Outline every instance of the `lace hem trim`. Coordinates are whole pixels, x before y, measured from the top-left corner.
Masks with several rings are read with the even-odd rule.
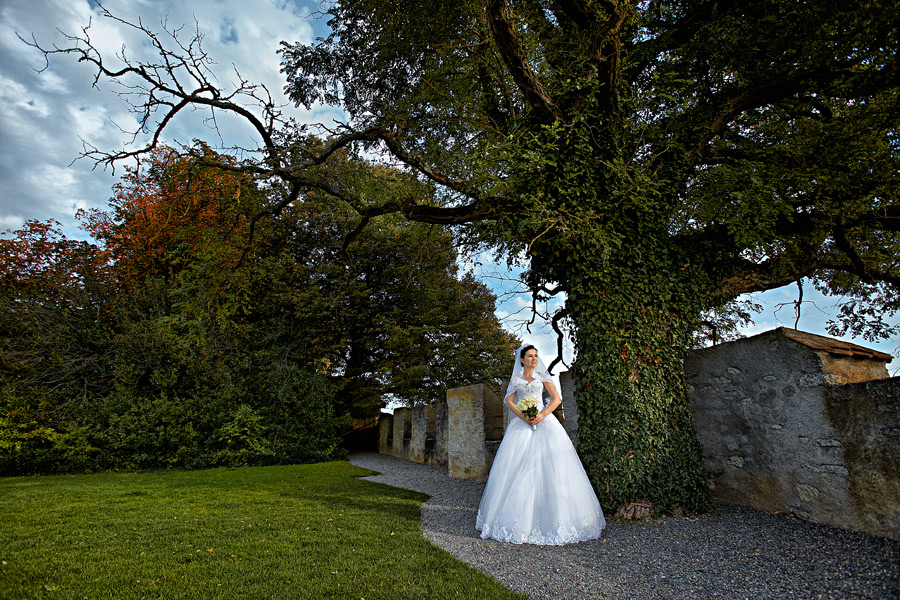
[[[519,544],[552,545],[562,545],[595,539],[599,538],[605,525],[598,513],[599,519],[595,519],[594,524],[588,525],[589,520],[586,516],[582,518],[582,527],[578,528],[573,525],[566,526],[560,520],[558,528],[554,531],[545,533],[536,528],[529,531],[523,531],[517,521],[509,528],[485,523],[479,513],[476,522],[476,529],[481,531],[481,537],[485,539],[494,539],[498,541]]]

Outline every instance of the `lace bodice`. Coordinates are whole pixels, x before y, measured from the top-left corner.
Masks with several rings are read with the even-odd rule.
[[[512,383],[516,394],[515,403],[525,397],[533,397],[537,399],[538,405],[540,411],[545,405],[543,394],[544,390],[542,381],[536,378],[529,382],[525,379],[517,376]]]

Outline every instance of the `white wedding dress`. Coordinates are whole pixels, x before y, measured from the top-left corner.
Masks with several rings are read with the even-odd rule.
[[[598,538],[606,524],[602,510],[574,447],[560,422],[551,413],[534,428],[511,413],[506,431],[493,463],[476,518],[476,527],[484,538],[520,544],[560,545]],[[516,375],[512,382],[516,392],[516,401],[529,396],[537,399],[539,412],[543,407],[543,384],[537,377],[530,382]]]

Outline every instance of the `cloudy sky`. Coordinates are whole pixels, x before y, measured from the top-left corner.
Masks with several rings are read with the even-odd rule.
[[[17,228],[25,219],[57,218],[72,235],[76,209],[104,205],[115,180],[112,173],[98,169],[86,159],[72,162],[82,150],[82,140],[102,149],[119,149],[129,138],[119,128],[130,129],[136,121],[111,84],[102,81],[94,88],[90,65],[76,63],[72,56],[52,56],[48,68],[41,53],[18,38],[34,39],[43,47],[68,44],[61,33],[78,34],[90,23],[89,35],[104,55],[111,56],[125,47],[132,60],[149,54],[147,39],[139,32],[99,16],[95,3],[82,0],[3,0],[0,4],[0,137],[3,141],[0,159],[0,229]],[[159,31],[164,18],[170,27],[185,27],[183,37],[188,41],[197,23],[203,36],[204,48],[214,60],[219,84],[226,88],[236,80],[235,70],[249,80],[265,84],[272,93],[284,101],[277,49],[280,40],[310,42],[321,22],[306,17],[312,9],[302,1],[249,1],[237,0],[172,1],[111,0],[104,6],[128,21],[142,20],[149,28]],[[203,125],[208,113],[200,112],[181,116],[169,130],[170,140],[189,142],[196,137],[216,142],[212,129]],[[233,122],[221,122],[225,136],[238,143],[247,140],[248,132]],[[339,115],[325,110],[316,112],[291,111],[303,121],[329,121]]]
[[[136,119],[110,84],[101,81],[94,88],[91,68],[63,55],[52,57],[48,66],[40,52],[18,39],[35,40],[43,47],[67,45],[62,33],[77,34],[90,23],[90,38],[109,57],[125,47],[130,58],[138,59],[150,52],[144,35],[100,16],[95,3],[84,0],[1,0],[0,5],[0,232],[19,228],[27,219],[58,219],[69,237],[84,237],[74,217],[78,208],[105,207],[117,175],[96,167],[86,159],[76,160],[85,142],[102,149],[120,149],[130,138],[119,129],[129,129]],[[261,83],[285,105],[277,52],[279,41],[308,42],[326,33],[323,22],[310,16],[319,6],[305,0],[188,0],[109,0],[104,5],[119,17],[135,22],[139,17],[147,27],[160,32],[164,20],[170,28],[184,26],[186,39],[199,27],[206,52],[217,62],[214,69],[220,85],[226,87],[236,81],[235,70],[251,82]],[[488,266],[477,271],[502,298],[498,313],[517,334],[535,342],[544,357],[555,355],[555,342],[546,325],[533,327],[531,335],[520,326],[527,320],[528,296],[506,292],[514,289],[504,269]],[[766,307],[746,333],[754,334],[779,326],[794,326],[793,307],[780,305],[796,300],[796,288],[791,286],[756,296]],[[168,141],[189,142],[196,137],[220,145],[217,135],[205,124],[208,113],[186,113],[170,126]],[[808,288],[799,328],[824,335],[824,323],[834,311],[835,301],[821,297]],[[253,145],[250,131],[236,122],[218,121],[226,145]],[[332,109],[322,108],[309,112],[287,106],[284,110],[304,123],[330,123],[341,115]],[[889,340],[876,344],[858,340],[850,340],[897,356],[900,340]]]

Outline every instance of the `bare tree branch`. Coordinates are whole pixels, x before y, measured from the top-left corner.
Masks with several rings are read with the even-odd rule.
[[[486,3],[489,23],[497,49],[528,104],[540,114],[565,123],[564,116],[561,109],[551,98],[529,65],[527,53],[517,38],[512,24],[510,20],[510,12],[504,0],[490,0]]]
[[[212,128],[216,129],[215,110],[233,114],[245,120],[261,138],[263,147],[249,152],[259,152],[262,158],[235,165],[215,165],[220,168],[251,174],[260,179],[279,178],[292,188],[285,199],[261,212],[257,217],[278,214],[305,190],[320,190],[344,201],[365,218],[398,211],[413,220],[441,224],[458,224],[497,217],[502,208],[510,208],[510,203],[501,198],[485,197],[479,189],[439,171],[421,157],[409,152],[395,134],[380,126],[356,131],[346,127],[324,145],[280,144],[276,137],[280,129],[289,125],[265,88],[249,84],[238,72],[238,85],[227,93],[220,90],[209,67],[212,63],[202,47],[202,38],[198,28],[186,44],[180,38],[181,30],[163,24],[164,36],[160,36],[141,22],[134,24],[120,19],[101,6],[103,16],[139,31],[148,38],[159,57],[158,62],[133,62],[122,49],[117,57],[122,65],[110,66],[90,39],[89,25],[77,36],[66,35],[68,46],[45,49],[35,41],[26,42],[43,53],[46,60],[57,54],[74,55],[78,61],[92,64],[96,68],[94,86],[103,78],[121,87],[120,95],[139,117],[138,129],[130,132],[133,143],[142,132],[152,132],[149,141],[135,149],[105,152],[86,144],[82,157],[112,168],[120,161],[140,157],[158,147],[168,126],[185,108],[210,108]],[[467,204],[447,207],[424,204],[412,198],[392,200],[379,206],[370,206],[335,183],[315,173],[312,168],[324,164],[339,151],[357,143],[380,142],[391,156],[425,178],[469,200]]]
[[[548,366],[548,372],[552,373],[553,368],[559,363],[565,364],[563,361],[563,348],[564,334],[560,328],[560,324],[561,320],[567,317],[568,313],[567,309],[563,308],[555,313],[551,321],[551,326],[556,334],[557,355],[554,359]]]
[[[246,120],[262,139],[265,152],[270,160],[278,159],[278,147],[273,138],[273,128],[283,120],[265,86],[251,84],[237,73],[240,83],[229,93],[223,94],[215,82],[210,67],[212,61],[202,48],[202,37],[197,26],[190,42],[184,44],[179,37],[181,29],[162,25],[166,38],[177,49],[172,51],[162,37],[139,21],[136,25],[115,16],[103,6],[99,6],[102,15],[123,25],[137,30],[147,37],[159,56],[160,62],[134,62],[128,57],[124,47],[117,57],[122,66],[110,66],[90,38],[90,24],[77,36],[63,34],[69,46],[44,48],[34,39],[24,42],[42,52],[48,65],[51,56],[59,54],[74,55],[78,61],[92,64],[96,69],[93,86],[104,78],[120,87],[119,95],[138,117],[138,128],[129,132],[134,142],[142,132],[152,131],[152,140],[135,150],[106,153],[87,145],[82,156],[114,169],[116,162],[146,154],[157,147],[164,131],[171,121],[186,108],[202,107],[234,113]],[[261,118],[240,104],[239,99],[247,100],[263,109]],[[155,124],[150,125],[160,112]]]

